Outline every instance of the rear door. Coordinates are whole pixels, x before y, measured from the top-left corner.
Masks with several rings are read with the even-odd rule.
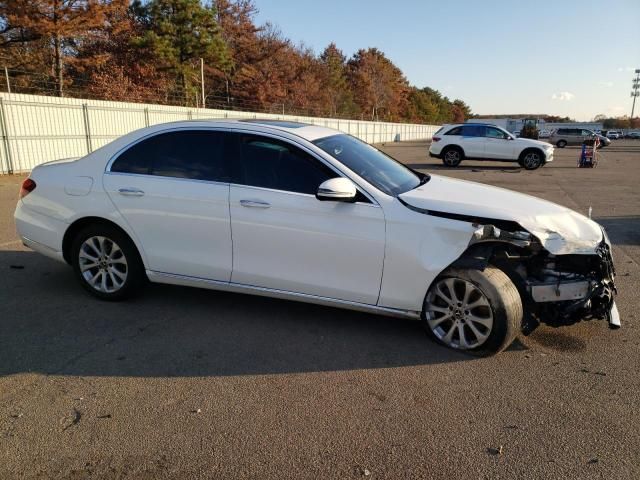
[[[226,154],[227,132],[210,129],[181,129],[150,136],[130,147],[116,158],[104,176],[104,188],[142,245],[149,268],[154,271],[224,281],[230,281],[232,262],[232,248],[228,199],[230,173]]]
[[[573,129],[569,129],[569,139],[570,139],[568,143],[572,145],[581,145],[582,143],[582,131],[581,129],[571,128]]]
[[[461,126],[461,137],[460,144],[464,151],[466,157],[479,158],[484,158],[485,154],[485,148],[486,140],[485,135],[486,127],[482,125],[469,124]]]

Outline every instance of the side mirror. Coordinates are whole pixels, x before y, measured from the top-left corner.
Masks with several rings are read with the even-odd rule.
[[[325,181],[319,186],[316,194],[316,198],[321,201],[355,202],[356,192],[356,188],[352,181],[343,177],[337,177]]]

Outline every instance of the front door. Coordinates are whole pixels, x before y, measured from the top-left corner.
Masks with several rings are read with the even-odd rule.
[[[120,154],[104,177],[103,183],[105,190],[140,242],[148,263],[148,268],[154,271],[224,281],[230,281],[232,248],[228,198],[229,194],[229,175],[224,150],[226,133],[213,130],[187,130],[183,129],[159,134],[143,140]]]
[[[274,137],[238,134],[240,162],[233,162],[237,166],[230,192],[230,207],[233,242],[233,265],[232,282],[242,284],[375,305],[377,301],[381,282],[385,242],[385,222],[382,209],[360,193],[360,202],[350,203],[318,200],[315,195],[321,182],[340,175],[303,149],[288,142]]]
[[[503,131],[497,128],[486,126],[485,141],[485,158],[497,159],[500,160],[515,160],[514,155],[515,148],[514,145],[515,142]]]

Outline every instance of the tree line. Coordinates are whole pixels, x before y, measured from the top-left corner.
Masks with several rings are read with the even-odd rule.
[[[126,101],[305,114],[320,116],[423,123],[460,122],[471,116],[471,109],[461,100],[451,100],[436,90],[411,86],[401,70],[378,48],[360,49],[349,58],[332,42],[319,55],[305,45],[296,45],[272,24],[257,25],[255,21],[257,10],[253,0],[133,0],[0,0],[0,63],[8,69],[10,86],[15,91]]]

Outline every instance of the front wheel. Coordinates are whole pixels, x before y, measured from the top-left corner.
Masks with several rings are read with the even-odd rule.
[[[440,343],[453,349],[464,350],[482,356],[492,355],[502,351],[512,343],[521,327],[523,315],[522,301],[517,288],[505,273],[495,267],[488,267],[484,270],[466,269],[448,269],[433,283],[424,300],[423,318],[428,333]]]
[[[536,150],[530,150],[522,153],[519,160],[520,165],[527,170],[534,170],[544,165],[544,159],[542,153]]]

